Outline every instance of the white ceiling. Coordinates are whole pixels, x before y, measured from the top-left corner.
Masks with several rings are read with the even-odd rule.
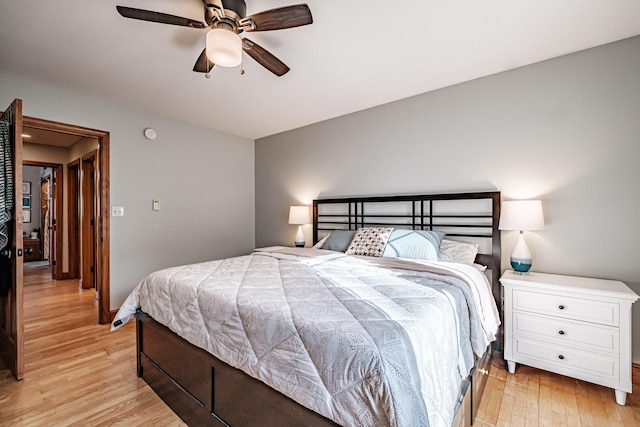
[[[75,92],[241,136],[255,139],[499,72],[640,34],[640,0],[625,0],[307,0],[315,20],[312,25],[279,31],[247,33],[247,37],[266,48],[291,68],[290,73],[278,78],[245,55],[243,76],[234,68],[214,67],[209,80],[191,70],[204,45],[206,31],[126,19],[117,14],[116,4],[166,13],[203,21],[202,0],[13,0],[0,0],[0,74],[17,78],[37,80]],[[305,0],[246,0],[248,14],[297,3]]]

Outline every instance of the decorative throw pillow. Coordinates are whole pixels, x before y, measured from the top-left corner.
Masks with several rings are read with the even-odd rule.
[[[355,230],[333,230],[327,239],[321,247],[321,249],[331,250],[335,251],[344,252],[346,251],[356,232]]]
[[[440,250],[441,242],[445,234],[444,232],[436,231],[416,230],[394,229],[390,236],[386,246],[384,250],[383,257],[393,257],[419,259],[434,261],[438,260],[438,254]]]
[[[476,243],[459,242],[446,239],[443,239],[441,243],[440,250],[439,260],[444,261],[462,263],[472,265],[474,262],[478,251],[479,245]]]
[[[359,255],[377,257],[381,257],[393,228],[379,228],[367,227],[358,229],[346,252],[349,255]]]

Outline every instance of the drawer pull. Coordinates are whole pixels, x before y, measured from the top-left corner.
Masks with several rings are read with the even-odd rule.
[[[565,333],[565,331],[561,330],[557,333],[559,333],[559,335],[564,335]]]
[[[564,360],[564,356],[563,355],[559,355],[558,357],[560,360]]]
[[[565,308],[565,306],[564,305],[560,305],[557,307],[561,310],[564,310]]]

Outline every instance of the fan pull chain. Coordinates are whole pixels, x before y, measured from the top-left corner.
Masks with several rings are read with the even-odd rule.
[[[211,74],[208,72],[206,72],[205,75],[204,75],[206,79],[210,79],[211,78]],[[208,56],[204,55],[206,56],[207,68],[208,70],[209,68],[209,60]]]
[[[244,64],[243,58],[244,60],[244,55],[242,55],[241,58],[240,70],[239,71],[240,75],[244,75],[245,71],[243,68],[243,62]]]

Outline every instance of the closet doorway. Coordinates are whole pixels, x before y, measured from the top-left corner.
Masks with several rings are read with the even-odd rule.
[[[56,274],[53,278],[60,279],[79,278],[81,287],[95,288],[98,301],[98,323],[105,324],[111,322],[109,270],[110,261],[109,216],[109,133],[102,131],[36,118],[24,117],[23,133],[32,137],[23,137],[24,148],[23,165],[34,163],[42,164],[51,163],[60,167],[56,181],[56,193],[60,195],[55,206],[48,206],[49,212],[55,209],[57,216],[54,228],[57,233],[57,237],[52,233],[50,237],[53,243],[50,249],[59,255],[55,265]],[[87,217],[90,228],[91,239],[84,241],[82,225]],[[92,170],[89,176],[84,176],[88,169]]]

